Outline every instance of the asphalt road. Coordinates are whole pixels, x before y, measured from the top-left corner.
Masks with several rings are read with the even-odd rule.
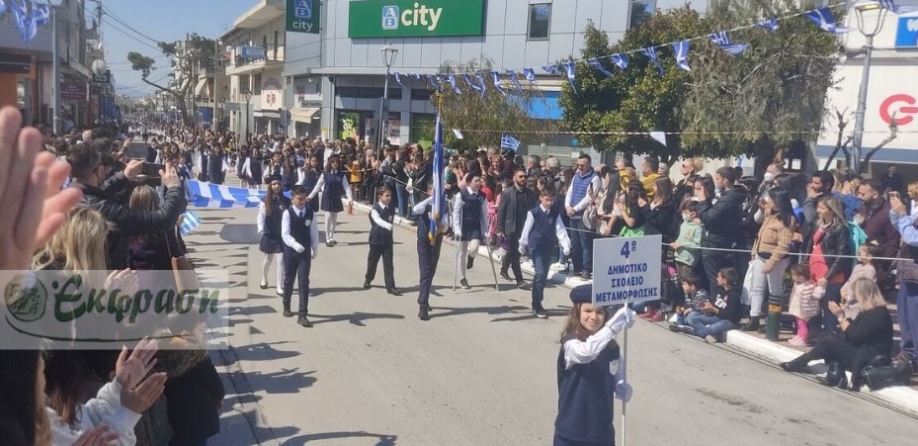
[[[550,445],[557,402],[555,363],[559,348],[558,337],[569,305],[568,290],[556,287],[546,290],[547,320],[534,319],[529,311],[529,293],[503,284],[500,294],[494,290],[492,274],[484,258],[479,258],[469,276],[473,289],[452,291],[454,247],[446,244],[435,281],[432,320],[425,322],[416,319],[417,262],[414,232],[396,228],[395,278],[405,297],[388,296],[382,285],[381,265],[373,289],[366,291],[361,287],[366,266],[368,216],[340,214],[339,245],[331,249],[322,244],[311,274],[313,293],[309,315],[316,327],[307,329],[280,315],[281,302],[272,289],[259,290],[261,256],[257,248],[254,210],[198,210],[205,222],[187,239],[200,268],[222,268],[231,273],[231,349],[213,353],[227,388],[221,432],[210,444],[243,445],[255,444],[390,445]],[[918,435],[917,420],[851,394],[827,388],[725,348],[666,331],[663,327],[639,320],[629,334],[628,375],[635,394],[627,409],[627,444],[632,445],[881,445],[911,444]],[[617,404],[615,426],[622,430],[621,406]]]

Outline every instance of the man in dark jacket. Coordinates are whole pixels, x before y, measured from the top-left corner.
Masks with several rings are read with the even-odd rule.
[[[744,190],[735,188],[736,174],[732,167],[721,167],[716,172],[713,179],[715,187],[723,191],[716,203],[710,204],[714,197],[707,197],[703,189],[699,193],[698,214],[704,226],[705,230],[701,244],[702,248],[732,249],[741,236],[741,225],[742,209],[745,198]],[[702,260],[705,275],[707,279],[710,293],[716,295],[722,292],[716,281],[718,272],[723,268],[735,266],[734,256],[729,252],[703,249],[704,253]]]
[[[100,211],[105,218],[115,227],[108,236],[108,267],[117,270],[127,268],[128,240],[130,236],[152,235],[174,230],[180,215],[184,214],[187,203],[184,190],[173,166],[166,164],[166,170],[162,173],[162,185],[166,188],[165,197],[159,211],[148,211],[131,208],[122,202],[113,198],[121,192],[129,189],[132,183],[142,182],[144,178],[140,173],[144,162],[136,160],[129,162],[123,171],[103,182],[105,171],[98,151],[84,144],[75,147],[66,159],[71,166],[75,186],[83,191],[83,204]]]
[[[508,249],[501,261],[501,267],[500,276],[507,281],[515,280],[518,286],[524,283],[520,264],[519,243],[528,211],[534,208],[538,203],[538,199],[535,193],[527,187],[527,176],[524,168],[517,168],[514,173],[513,178],[514,187],[508,189],[502,193],[500,205],[498,209],[497,223],[498,227],[497,232],[498,236],[506,238],[508,242]],[[511,267],[514,274],[514,279],[509,278],[508,271]]]
[[[864,203],[857,212],[855,220],[863,230],[867,237],[867,242],[877,244],[880,249],[880,257],[895,258],[898,252],[901,241],[901,237],[896,228],[891,224],[890,215],[890,203],[881,195],[884,188],[880,181],[873,179],[867,179],[862,182],[858,188],[858,197]],[[894,283],[890,280],[891,262],[886,260],[876,260],[874,264],[876,268],[877,278],[877,283],[884,291],[893,289]],[[855,252],[860,247],[852,246]]]

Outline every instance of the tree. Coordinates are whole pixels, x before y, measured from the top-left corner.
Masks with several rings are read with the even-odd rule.
[[[148,79],[155,67],[155,60],[137,52],[128,52],[127,59],[131,64],[133,70],[141,72],[141,80],[151,86],[172,95],[176,101],[177,107],[182,113],[186,125],[191,125],[193,118],[188,112],[185,100],[194,86],[196,79],[194,70],[198,67],[212,68],[216,62],[216,52],[215,41],[192,33],[186,39],[183,46],[180,42],[159,42],[157,45],[162,53],[170,58],[173,67],[177,67],[180,74],[176,82],[168,86],[163,86]]]
[[[697,134],[715,132],[716,150],[705,155],[717,157],[745,154],[755,155],[758,172],[762,170],[776,157],[778,150],[794,141],[812,142],[819,133],[826,112],[825,103],[826,93],[834,84],[835,57],[839,44],[836,36],[817,27],[807,17],[797,16],[779,21],[776,33],[761,29],[751,29],[734,32],[731,36],[733,43],[749,43],[748,47],[740,56],[732,56],[714,44],[708,43],[693,48],[693,78],[684,101],[683,130],[687,132],[684,142],[690,147],[706,142]],[[708,6],[704,29],[711,31],[734,28],[737,24],[754,23],[762,18],[794,14],[814,8],[812,4],[802,4],[797,0],[710,0]],[[839,23],[843,20],[843,10],[836,8],[834,12]]]
[[[563,88],[560,103],[564,111],[562,125],[573,132],[580,141],[597,149],[656,155],[664,162],[670,163],[680,155],[680,135],[668,135],[666,147],[647,136],[628,136],[614,133],[656,131],[677,132],[681,130],[681,102],[689,87],[690,73],[675,67],[672,47],[657,47],[657,56],[664,69],[662,77],[655,65],[639,52],[628,54],[628,67],[624,70],[616,69],[610,78],[584,62],[578,62],[576,68],[576,92],[568,82]],[[665,42],[677,41],[696,34],[701,22],[699,14],[687,6],[656,14],[640,26],[629,30],[621,41],[610,47],[607,34],[597,29],[591,21],[587,24],[581,56],[586,59],[633,51]],[[613,70],[607,59],[602,62],[607,71]]]
[[[442,98],[441,117],[445,128],[457,128],[462,130],[463,140],[457,140],[451,132],[443,132],[447,145],[458,148],[499,147],[502,133],[510,133],[525,143],[542,142],[540,134],[549,134],[553,129],[553,123],[532,118],[528,113],[529,105],[534,101],[543,100],[544,96],[539,90],[530,86],[526,80],[521,78],[520,83],[523,89],[519,90],[510,82],[502,82],[506,95],[497,90],[491,81],[492,61],[485,59],[460,63],[449,61],[441,65],[440,72],[445,75],[452,73],[462,94],[456,94],[448,83],[443,83],[440,95],[431,96],[431,101],[435,107]],[[472,89],[463,78],[463,73],[482,73],[486,84],[484,96]],[[478,80],[472,75],[471,80],[478,86]]]

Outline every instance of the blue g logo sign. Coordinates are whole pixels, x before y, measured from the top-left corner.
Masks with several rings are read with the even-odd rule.
[[[400,9],[398,6],[384,6],[382,9],[382,30],[394,30],[398,29],[399,25]]]

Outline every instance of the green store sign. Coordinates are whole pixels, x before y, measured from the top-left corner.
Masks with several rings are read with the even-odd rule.
[[[371,38],[477,36],[481,36],[484,30],[483,26],[485,6],[485,0],[365,0],[349,2],[349,21],[348,36],[353,39]]]
[[[286,31],[290,32],[320,34],[320,0],[287,0],[286,5]]]

